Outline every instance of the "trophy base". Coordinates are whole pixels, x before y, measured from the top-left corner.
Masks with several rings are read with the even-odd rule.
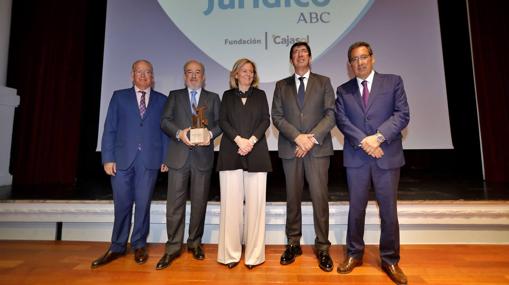
[[[207,128],[192,128],[194,129],[190,129],[189,134],[190,138],[189,139],[192,144],[201,144],[205,143],[210,139],[209,137],[209,133]]]

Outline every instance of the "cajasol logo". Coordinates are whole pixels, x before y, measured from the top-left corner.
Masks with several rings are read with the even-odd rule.
[[[176,0],[158,0],[159,4],[172,21],[184,35],[205,53],[229,71],[236,60],[242,57],[246,57],[254,60],[257,66],[261,82],[270,82],[278,80],[289,75],[293,72],[289,61],[289,49],[292,44],[298,41],[308,41],[312,50],[313,59],[316,59],[348,32],[365,13],[372,4],[374,0],[194,0],[190,1]]]

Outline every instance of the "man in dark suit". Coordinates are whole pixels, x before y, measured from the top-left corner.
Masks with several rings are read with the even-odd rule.
[[[145,263],[148,258],[146,247],[146,241],[149,233],[150,215],[150,204],[159,169],[167,172],[167,168],[163,163],[167,139],[160,127],[160,119],[166,100],[166,96],[152,89],[153,85],[153,68],[151,63],[145,60],[138,60],[132,64],[132,78],[134,86],[128,89],[118,90],[114,92],[109,105],[102,138],[101,153],[105,172],[110,175],[113,192],[114,210],[114,222],[111,245],[108,251],[101,257],[92,263],[92,269],[105,264],[125,254],[130,230],[133,204],[135,204],[134,225],[131,237],[131,246],[135,253],[135,261],[139,264]]]
[[[204,230],[204,223],[208,198],[211,174],[213,169],[214,155],[214,145],[213,140],[222,133],[218,124],[219,116],[220,100],[218,94],[207,91],[203,87],[205,79],[205,70],[203,64],[195,60],[190,60],[184,66],[184,76],[186,88],[170,92],[161,121],[161,127],[171,139],[168,148],[168,153],[165,163],[169,167],[166,218],[167,218],[167,232],[168,238],[165,253],[156,266],[158,270],[168,267],[171,262],[180,255],[184,236],[186,197],[189,188],[191,203],[191,213],[187,249],[192,252],[194,258],[200,260],[205,257],[201,243]],[[208,123],[207,127],[209,136],[205,143],[194,145],[190,142],[188,135],[192,122],[192,115],[196,108],[205,107],[204,113]]]
[[[272,108],[272,117],[275,127],[279,130],[278,147],[279,156],[282,160],[286,180],[287,208],[286,233],[289,242],[279,262],[284,265],[294,262],[296,256],[302,254],[300,243],[302,232],[301,197],[304,186],[304,178],[308,181],[313,208],[315,235],[315,247],[320,269],[330,272],[334,266],[329,254],[330,243],[328,239],[329,227],[328,186],[328,170],[330,162],[330,157],[333,153],[332,142],[330,131],[334,126],[334,92],[329,78],[310,72],[311,52],[309,45],[305,42],[297,42],[290,48],[290,59],[296,74],[277,82],[274,92]]]
[[[365,245],[363,239],[366,209],[369,189],[373,187],[380,211],[381,225],[380,252],[382,268],[396,284],[406,284],[408,280],[398,265],[400,257],[399,225],[397,215],[397,192],[400,174],[400,167],[404,165],[404,160],[401,131],[409,124],[409,108],[402,80],[400,76],[389,74],[380,74],[373,70],[375,59],[370,45],[365,42],[356,42],[349,47],[348,54],[348,60],[356,77],[337,88],[336,113],[336,122],[338,127],[344,135],[344,165],[346,169],[350,204],[347,235],[347,255],[345,260],[338,268],[338,272],[345,274],[350,272],[357,266],[361,265]]]

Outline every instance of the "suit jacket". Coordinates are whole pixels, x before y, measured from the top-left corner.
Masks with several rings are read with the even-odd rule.
[[[170,138],[167,155],[165,162],[169,168],[179,169],[183,167],[190,154],[193,155],[193,160],[194,166],[201,170],[210,170],[213,168],[214,156],[214,145],[213,140],[222,132],[218,124],[219,116],[220,100],[218,94],[206,90],[202,88],[199,99],[198,107],[206,107],[205,114],[208,124],[207,128],[212,132],[211,142],[209,146],[197,146],[192,149],[177,139],[176,134],[178,130],[182,130],[192,126],[192,115],[188,89],[182,89],[171,91],[166,102],[161,120],[161,126],[164,131]]]
[[[167,138],[160,128],[160,119],[166,99],[166,96],[154,90],[151,90],[145,116],[141,118],[137,101],[134,87],[126,89],[118,90],[114,92],[110,101],[104,127],[101,148],[102,163],[115,162],[118,169],[127,169],[133,162],[137,154],[143,159],[146,168],[151,169],[159,169],[163,161],[167,142]],[[137,150],[140,146],[142,151]]]
[[[231,89],[224,92],[222,99],[220,113],[220,125],[224,133],[221,142],[217,166],[217,171],[242,169],[252,172],[268,172],[272,170],[271,163],[265,133],[270,124],[270,118],[267,99],[264,91],[256,88],[250,88],[248,98],[245,105],[242,102],[240,96],[237,95],[238,89]],[[237,135],[249,139],[253,134],[258,140],[251,151],[247,156],[242,156],[237,153],[238,147],[234,140]]]
[[[336,124],[345,137],[343,154],[345,167],[358,167],[374,158],[366,154],[359,146],[362,139],[367,136],[375,134],[377,130],[382,133],[386,140],[381,146],[384,153],[383,157],[376,160],[377,165],[383,169],[399,168],[405,164],[403,152],[401,131],[408,125],[410,117],[406,95],[401,77],[396,75],[375,73],[367,105],[364,109],[356,77],[337,88],[336,111]]]
[[[279,131],[278,146],[279,157],[286,159],[295,158],[295,153],[296,145],[294,141],[299,134],[305,133],[314,134],[319,144],[314,146],[308,154],[317,157],[329,156],[333,154],[332,140],[330,132],[334,125],[334,92],[329,78],[315,73],[310,73],[305,92],[304,103],[302,109],[298,102],[295,78],[293,75],[277,82],[275,87],[272,105],[272,117],[273,123]]]

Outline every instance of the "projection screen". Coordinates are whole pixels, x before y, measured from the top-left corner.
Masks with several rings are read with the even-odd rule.
[[[99,150],[108,103],[114,90],[131,87],[130,71],[132,62],[138,59],[147,59],[153,63],[155,74],[155,89],[167,95],[170,90],[184,88],[183,65],[189,59],[196,59],[204,63],[206,71],[206,89],[222,94],[228,87],[229,72],[235,60],[242,57],[250,58],[256,63],[261,81],[260,88],[266,91],[270,106],[275,82],[294,73],[289,60],[289,47],[296,41],[308,41],[312,50],[312,71],[330,77],[334,88],[351,78],[347,62],[347,50],[350,44],[360,40],[369,42],[373,48],[376,61],[375,68],[376,72],[400,74],[403,78],[411,112],[411,122],[404,132],[404,149],[452,149],[446,92],[437,1],[403,0],[197,0],[190,1],[176,0],[109,0],[107,10],[98,141]],[[272,125],[266,133],[270,150],[277,150],[277,131]],[[333,128],[334,149],[342,149],[343,138],[338,129]]]

